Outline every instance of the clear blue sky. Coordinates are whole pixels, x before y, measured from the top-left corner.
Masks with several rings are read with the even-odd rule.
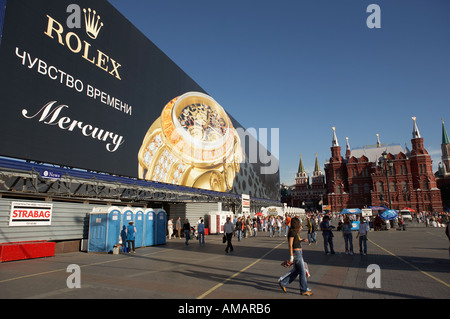
[[[331,154],[332,126],[336,127],[337,135],[345,155],[345,137],[349,137],[351,148],[375,143],[378,132],[382,143],[411,144],[413,123],[410,117],[415,116],[426,147],[432,157],[435,171],[441,159],[441,117],[446,121],[446,128],[450,131],[450,0],[225,0],[109,0],[113,5],[215,99],[245,127],[280,129],[280,181],[289,184],[293,184],[301,153],[307,172],[312,173],[316,152],[322,169]],[[369,29],[365,22],[369,15],[366,11],[369,4],[378,4],[381,9],[381,29]]]

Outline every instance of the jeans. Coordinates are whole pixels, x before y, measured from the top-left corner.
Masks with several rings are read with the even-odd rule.
[[[238,230],[236,231],[237,235],[238,241],[241,241],[242,235],[242,230]]]
[[[128,246],[128,252],[131,252],[131,248],[134,252],[135,250],[135,240],[127,240]]]
[[[185,240],[185,244],[187,245],[189,244],[190,234],[190,230],[184,230]]]
[[[310,243],[315,242],[315,243],[317,242],[316,235],[318,233],[314,232],[308,232],[307,234],[308,242]]]
[[[367,235],[360,235],[359,238],[359,245],[360,253],[362,253],[366,254],[367,252]],[[364,252],[363,249],[363,245],[364,247]]]
[[[328,245],[330,246],[330,250],[332,254],[336,253],[334,252],[333,239],[333,235],[328,234],[324,233],[323,232],[324,243],[324,247],[325,253],[329,254]]]
[[[346,252],[352,252],[353,254],[353,246],[352,237],[352,233],[344,233],[345,248]]]
[[[300,292],[303,293],[308,291],[307,279],[306,275],[306,271],[303,260],[302,251],[296,250],[294,252],[294,264],[292,269],[286,274],[280,278],[280,284],[284,287],[288,286],[291,283],[298,277],[299,277],[300,288]]]
[[[205,243],[205,239],[204,241],[205,236],[205,232],[203,231],[199,232],[198,233],[198,237],[199,243],[200,245],[204,245]]]

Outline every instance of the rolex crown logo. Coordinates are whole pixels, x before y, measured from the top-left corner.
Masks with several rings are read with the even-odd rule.
[[[88,10],[84,9],[83,10],[85,18],[86,32],[89,37],[95,40],[97,38],[100,31],[103,26],[103,22],[100,22],[100,16],[98,15],[97,14],[95,10],[91,10],[91,8],[88,8]]]

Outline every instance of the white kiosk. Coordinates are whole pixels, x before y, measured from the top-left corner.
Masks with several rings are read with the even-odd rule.
[[[223,233],[223,227],[226,222],[227,217],[231,217],[233,222],[233,212],[229,211],[214,211],[208,213],[209,217],[209,233],[212,234],[218,234]]]

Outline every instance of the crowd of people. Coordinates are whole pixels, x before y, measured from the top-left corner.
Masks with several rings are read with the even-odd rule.
[[[424,223],[426,227],[446,227],[448,223],[450,220],[450,213],[443,213],[445,212],[437,213],[424,213],[420,212],[419,214],[414,214],[413,217],[413,221],[417,222],[418,223]]]
[[[345,215],[325,213],[311,212],[304,216],[302,223],[306,226],[307,232],[307,241],[308,245],[317,244],[317,232],[321,231],[324,242],[323,241],[325,254],[335,254],[333,238],[333,230],[342,231],[342,235],[345,243],[345,254],[353,254],[353,246],[352,221],[360,221],[356,237],[359,239],[360,253],[364,256],[367,252],[367,232],[372,228],[374,231],[387,230],[396,225],[401,229],[405,230],[405,221],[400,214],[395,221],[388,221],[382,220],[378,214],[374,217],[363,217],[359,214],[353,215]],[[233,236],[236,236],[239,242],[243,238],[256,237],[259,232],[265,232],[269,233],[269,237],[287,237],[291,226],[291,221],[294,217],[287,214],[284,216],[263,216],[258,214],[252,217],[250,215],[237,216],[232,220],[226,221],[233,225]],[[179,216],[175,223],[172,218],[168,220],[167,227],[168,239],[184,236],[186,245],[189,245],[189,240],[194,237],[199,240],[200,245],[205,245],[205,227],[203,218],[198,219],[196,227],[192,226],[187,219],[182,222]],[[450,221],[450,213],[436,213],[420,212],[411,214],[411,223],[422,224],[427,227],[446,227]],[[128,251],[135,251],[134,247],[132,247],[134,234],[130,225],[122,230],[124,243],[130,245]],[[338,224],[337,228],[331,225],[331,221]],[[232,251],[230,236],[228,248]],[[231,226],[227,226],[229,230]]]
[[[257,236],[258,232],[268,232],[270,237],[276,237],[274,236],[282,237],[282,236],[286,237],[290,226],[291,217],[287,216],[284,217],[280,216],[273,216],[273,215],[265,217],[263,216],[256,216],[252,218],[248,215],[249,216],[240,216],[235,218],[233,222],[235,226],[236,231],[236,235],[239,241],[243,238],[253,237]]]
[[[317,234],[321,233],[323,238],[324,252],[329,255],[335,254],[334,247],[334,232],[342,233],[345,245],[345,254],[354,255],[353,236],[354,233],[359,245],[359,253],[363,256],[367,254],[367,235],[370,230],[378,231],[383,230],[388,230],[395,226],[399,230],[406,230],[406,220],[400,215],[395,219],[390,221],[381,219],[380,215],[364,217],[360,214],[343,215],[334,213],[324,213],[312,212],[302,217],[302,226],[304,225],[307,231],[306,237],[308,245],[317,244]],[[256,237],[259,232],[268,232],[270,237],[277,237],[287,236],[291,225],[291,216],[286,215],[284,216],[255,216],[252,218],[249,216],[242,216],[235,218],[234,223],[238,242],[243,238],[247,238],[251,236]],[[446,227],[450,221],[450,213],[432,213],[422,212],[420,213],[411,213],[410,223],[422,224],[427,227]],[[356,226],[352,225],[355,221],[359,222]],[[337,225],[337,227],[331,225]]]
[[[200,218],[197,223],[196,228],[192,226],[187,218],[182,222],[179,216],[174,224],[173,218],[170,218],[167,223],[167,234],[169,240],[173,238],[177,238],[181,239],[183,233],[185,240],[185,244],[188,245],[190,240],[194,235],[198,240],[200,245],[205,245],[205,228],[204,219]]]
[[[352,230],[357,230],[356,234],[359,244],[359,253],[364,257],[367,253],[367,235],[371,228],[377,231],[381,230],[380,224],[391,225],[391,222],[382,220],[379,215],[372,217],[365,217],[360,214],[352,214],[348,215],[320,213],[315,213],[309,213],[301,219],[296,216],[253,216],[238,216],[233,219],[228,216],[224,226],[223,241],[226,245],[226,254],[233,251],[232,239],[235,235],[238,241],[250,237],[256,237],[259,232],[268,232],[270,237],[287,237],[290,259],[285,262],[287,266],[293,266],[286,274],[279,278],[278,282],[283,292],[286,292],[286,287],[299,277],[301,295],[310,296],[313,292],[308,288],[307,279],[309,271],[302,255],[302,242],[309,245],[317,243],[317,232],[322,232],[324,252],[328,255],[335,255],[333,234],[341,232],[345,245],[345,254],[354,255],[353,234]],[[450,215],[446,213],[420,213],[411,215],[411,223],[422,223],[428,227],[446,227],[446,234],[450,242]],[[189,241],[192,237],[193,228],[187,219],[182,223],[179,217],[175,223],[169,218],[167,232],[170,240],[172,236],[180,238],[183,231],[185,239],[185,244],[189,246]],[[135,252],[134,241],[136,229],[131,221],[128,226],[124,226],[121,234],[122,242],[128,244],[128,252]],[[205,227],[203,217],[197,221],[197,229],[195,233],[200,245],[205,245]],[[394,222],[401,227],[405,222],[400,215]],[[307,238],[301,238],[301,232],[305,224],[307,231]],[[353,221],[358,221],[357,226],[353,225]],[[337,223],[337,227],[331,225]]]

